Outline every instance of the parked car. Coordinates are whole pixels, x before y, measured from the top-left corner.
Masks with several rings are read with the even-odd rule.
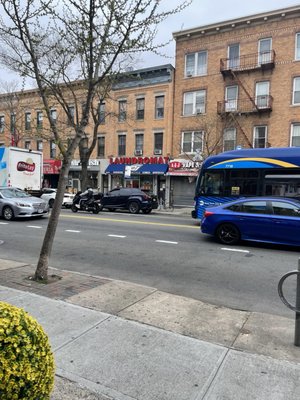
[[[218,206],[206,208],[201,224],[201,230],[203,233],[215,236],[220,242],[226,245],[236,244],[241,240],[245,240],[280,244],[300,246],[300,201],[296,199],[277,197],[256,197],[241,199]]]
[[[158,207],[157,197],[154,195],[150,195],[143,192],[142,190],[134,188],[116,188],[107,193],[103,195],[100,201],[100,207],[101,209],[105,208],[113,211],[117,209],[123,209],[127,210],[131,213],[136,214],[141,210],[144,214],[147,214]]]
[[[42,216],[48,213],[49,207],[46,201],[40,198],[30,196],[29,194],[24,191],[17,188],[9,187],[0,187],[0,216],[9,221],[15,218],[24,217]]]
[[[48,202],[50,208],[54,207],[53,206],[57,191],[57,189],[49,188],[45,189],[43,189],[43,194],[42,192],[41,198]],[[63,206],[67,208],[71,208],[73,202],[74,196],[75,195],[67,192],[65,194],[64,192],[64,196],[63,200],[62,205]]]

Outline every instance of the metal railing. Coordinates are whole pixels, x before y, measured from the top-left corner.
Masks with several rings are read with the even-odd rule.
[[[300,346],[300,258],[298,261],[298,270],[291,271],[282,276],[283,277],[279,280],[278,287],[278,293],[280,298],[285,305],[290,309],[296,313],[295,316],[295,328],[294,345],[296,346]],[[297,277],[296,295],[296,299],[295,306],[294,306],[288,302],[283,293],[283,284],[286,279],[292,275],[296,275]]]
[[[243,99],[231,100],[219,101],[217,104],[217,113],[222,115],[228,113],[240,114],[257,113],[261,113],[265,112],[272,111],[273,97],[269,95],[263,95],[255,97],[252,102],[251,99]]]
[[[223,74],[227,72],[232,71],[240,72],[259,69],[270,69],[274,68],[275,64],[275,57],[276,55],[274,50],[258,53],[254,53],[240,56],[235,58],[222,58],[220,61],[220,72]]]

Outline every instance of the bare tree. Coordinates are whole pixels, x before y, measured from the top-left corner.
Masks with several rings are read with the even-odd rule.
[[[124,57],[147,51],[159,52],[166,43],[156,43],[155,38],[159,24],[169,16],[179,12],[190,4],[191,0],[181,0],[181,4],[169,11],[161,8],[162,0],[56,0],[29,0],[25,1],[13,0],[1,0],[0,13],[0,62],[12,71],[20,75],[34,80],[49,123],[52,135],[61,153],[62,163],[56,198],[49,220],[36,269],[34,279],[43,281],[48,279],[48,266],[71,162],[75,151],[81,141],[85,136],[85,130],[89,123],[92,103],[95,98],[95,93],[108,76],[113,73]],[[59,105],[73,131],[72,140],[66,142],[59,124],[55,123],[51,117],[51,106],[54,102]],[[74,106],[74,116],[71,111],[70,104]]]

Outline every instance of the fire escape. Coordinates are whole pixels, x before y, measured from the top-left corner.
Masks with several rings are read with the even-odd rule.
[[[260,71],[263,72],[273,70],[275,66],[275,51],[272,50],[267,52],[244,55],[234,59],[226,58],[222,58],[220,61],[220,72],[222,73],[224,81],[231,78],[231,81],[241,89],[244,96],[240,96],[240,90],[237,99],[229,99],[217,102],[217,113],[221,116],[223,123],[223,129],[230,126],[237,127],[242,134],[249,147],[253,147],[249,139],[252,136],[247,134],[240,121],[240,116],[259,115],[272,112],[273,97],[267,94],[263,95],[251,96],[250,91],[246,88],[246,83],[242,81],[242,74]]]

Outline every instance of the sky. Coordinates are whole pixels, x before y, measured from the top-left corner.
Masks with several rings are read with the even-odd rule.
[[[300,0],[251,0],[247,1],[239,0],[193,0],[191,5],[184,10],[179,14],[171,16],[158,27],[157,43],[165,42],[172,38],[172,33],[179,31],[219,22],[273,10],[290,7],[291,6],[300,5]],[[136,69],[145,68],[170,63],[175,66],[175,62],[174,58],[175,52],[175,43],[173,40],[172,43],[163,49],[163,53],[168,57],[164,57],[151,54],[146,54],[138,60],[135,66]],[[18,77],[4,70],[1,74],[0,81],[7,82],[18,81]],[[162,0],[163,7],[166,9],[172,9],[182,1],[178,0]]]

